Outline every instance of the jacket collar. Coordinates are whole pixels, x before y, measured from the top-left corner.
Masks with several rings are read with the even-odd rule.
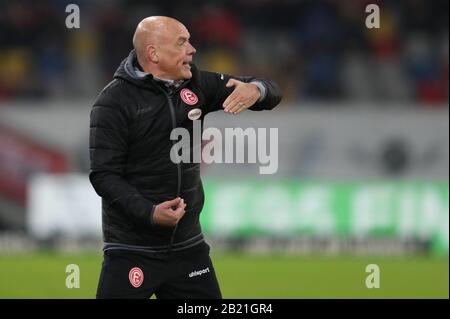
[[[151,74],[139,70],[139,66],[135,50],[133,49],[128,56],[128,57],[123,60],[114,75],[114,78],[121,78],[136,85],[142,87],[154,87],[159,82],[164,82],[164,80],[158,79]],[[192,69],[193,79],[196,83],[198,76],[198,70],[195,65],[192,65]]]

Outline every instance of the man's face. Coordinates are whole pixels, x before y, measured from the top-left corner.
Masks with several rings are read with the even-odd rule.
[[[186,28],[181,24],[166,29],[164,36],[158,47],[158,60],[159,58],[158,66],[161,72],[161,76],[166,79],[176,80],[183,79],[190,79],[192,76],[190,62],[191,64],[193,56],[197,50],[189,43],[190,35]]]

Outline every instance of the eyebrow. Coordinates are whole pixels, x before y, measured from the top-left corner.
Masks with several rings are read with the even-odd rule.
[[[185,37],[187,36],[180,36],[177,41],[179,42],[181,40],[186,41],[190,39],[190,34],[189,36]]]

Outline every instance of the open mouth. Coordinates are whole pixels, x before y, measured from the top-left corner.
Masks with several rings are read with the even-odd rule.
[[[183,62],[182,64],[184,69],[189,70],[191,69],[191,64],[190,66],[191,62]]]

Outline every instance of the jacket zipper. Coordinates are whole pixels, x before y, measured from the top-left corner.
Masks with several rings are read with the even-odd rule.
[[[176,129],[176,117],[175,108],[172,100],[173,94],[177,91],[168,94],[165,92],[167,99],[169,103],[169,107],[171,115],[172,121],[172,125],[173,129]],[[177,154],[177,188],[176,197],[179,197],[181,192],[181,164],[178,153]],[[177,223],[174,228],[172,232],[168,250],[168,254],[169,253],[171,252],[174,240],[178,225],[178,223]],[[176,140],[172,140],[173,147],[176,144]]]
[[[189,82],[190,81],[186,81],[185,83],[178,88],[172,92],[168,93],[163,88],[159,87],[159,88],[165,95],[169,104],[170,114],[171,112],[172,125],[173,129],[176,129],[177,125],[176,124],[176,117],[175,108],[172,99],[173,96]],[[177,190],[176,197],[179,197],[181,192],[181,163],[179,159],[179,155],[177,154],[178,163],[176,164],[177,166]],[[171,236],[168,250],[168,254],[171,252],[175,236],[177,230],[178,224],[176,224],[172,232]],[[176,140],[172,140],[173,147],[176,143]]]
[[[169,107],[171,114],[172,121],[172,125],[173,129],[176,129],[176,117],[175,110],[172,99],[172,95],[166,95],[169,103]],[[176,197],[180,196],[181,188],[181,165],[178,153],[177,156],[177,161],[178,159],[177,168],[178,177],[177,186],[177,193]],[[175,145],[177,141],[173,140],[172,139],[172,144]]]

